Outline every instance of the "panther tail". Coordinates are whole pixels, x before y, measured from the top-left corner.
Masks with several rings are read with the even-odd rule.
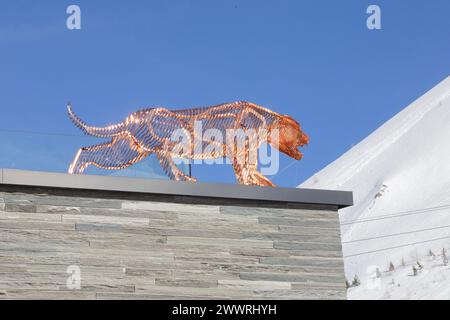
[[[88,125],[82,120],[73,112],[70,102],[67,106],[67,109],[70,120],[74,123],[74,125],[81,129],[85,134],[97,137],[104,138],[112,137],[116,136],[122,132],[125,128],[124,123],[115,124],[104,127],[93,127]]]

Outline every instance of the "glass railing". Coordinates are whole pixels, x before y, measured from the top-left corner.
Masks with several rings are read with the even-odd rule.
[[[75,156],[77,151],[81,147],[95,145],[105,140],[82,135],[19,131],[10,131],[0,130],[0,168],[39,171],[66,173],[70,164]],[[151,155],[138,163],[126,169],[120,170],[104,170],[91,166],[86,169],[85,174],[133,177],[155,179],[168,179],[159,164],[159,162],[155,155]],[[188,174],[189,169],[187,164],[181,164],[178,166],[184,173]]]

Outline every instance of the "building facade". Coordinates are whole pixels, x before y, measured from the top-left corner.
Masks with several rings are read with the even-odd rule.
[[[346,292],[338,213],[338,209],[352,204],[352,192],[280,188],[269,188],[124,178],[120,177],[76,176],[62,174],[9,170],[0,170],[0,299],[267,299],[346,299]]]

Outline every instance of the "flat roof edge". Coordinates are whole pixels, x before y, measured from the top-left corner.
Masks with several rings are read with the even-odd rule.
[[[343,208],[353,205],[353,193],[349,191],[341,191],[278,187],[274,188],[253,186],[205,183],[199,182],[195,183],[178,181],[137,178],[89,175],[73,175],[61,173],[30,171],[11,169],[0,169],[0,185],[6,185],[68,189],[76,189],[118,192],[155,194],[200,197],[266,201],[305,204],[333,205]]]

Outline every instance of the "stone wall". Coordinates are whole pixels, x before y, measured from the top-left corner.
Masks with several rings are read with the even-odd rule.
[[[345,299],[346,293],[337,208],[330,205],[322,206],[193,197],[166,196],[73,190],[44,189],[0,186],[0,299],[208,299],[212,298],[253,299]],[[67,285],[68,266],[79,266],[81,273],[81,289],[71,291]]]

